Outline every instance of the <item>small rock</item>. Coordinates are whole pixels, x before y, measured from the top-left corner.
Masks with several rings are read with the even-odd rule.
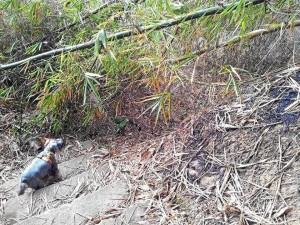
[[[195,170],[191,169],[187,169],[188,176],[192,178],[195,178],[199,176],[199,173]]]

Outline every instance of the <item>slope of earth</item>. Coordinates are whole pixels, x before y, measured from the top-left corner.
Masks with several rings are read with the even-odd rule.
[[[144,220],[151,224],[299,224],[300,218],[300,185],[299,112],[300,70],[299,66],[289,69],[267,74],[263,76],[248,78],[241,76],[242,83],[240,87],[241,96],[237,97],[233,94],[223,98],[219,95],[227,84],[220,82],[200,83],[194,87],[194,99],[195,105],[200,104],[193,111],[189,111],[185,119],[170,132],[135,145],[130,144],[126,139],[120,140],[122,144],[122,156],[116,158],[120,173],[128,175],[132,192],[130,202],[144,203],[147,207],[144,216]]]
[[[1,208],[2,222],[24,224],[64,224],[217,224],[300,224],[300,180],[299,115],[300,67],[294,67],[289,69],[250,78],[241,74],[240,94],[238,98],[233,91],[224,96],[220,94],[226,86],[226,81],[209,79],[205,77],[191,88],[187,86],[177,89],[179,98],[174,108],[182,117],[174,117],[174,124],[167,130],[161,131],[160,135],[134,130],[117,137],[111,137],[105,146],[98,136],[93,141],[66,147],[66,154],[61,157],[60,167],[65,173],[63,181],[34,192],[28,190],[24,196],[16,197],[12,191],[17,184],[17,178],[24,165],[22,155],[16,156],[17,151],[7,151],[11,156],[11,165],[2,157],[1,186]],[[6,142],[2,141],[2,150]],[[181,98],[188,95],[190,98]]]

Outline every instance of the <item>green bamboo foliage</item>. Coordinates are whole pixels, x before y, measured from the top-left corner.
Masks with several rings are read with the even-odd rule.
[[[160,115],[162,115],[165,123],[167,124],[170,119],[171,119],[172,113],[172,94],[169,92],[164,92],[162,93],[156,94],[149,96],[146,97],[140,102],[145,103],[149,102],[151,103],[150,106],[143,112],[145,113],[149,111],[150,111],[151,114],[154,113],[156,114],[155,121],[155,126],[156,126],[159,119]]]
[[[30,90],[27,94],[28,101],[35,102],[40,111],[39,122],[44,121],[46,117],[51,117],[54,122],[52,129],[58,131],[63,128],[62,124],[67,120],[69,112],[65,107],[71,102],[78,106],[83,116],[82,125],[88,125],[89,121],[105,112],[106,108],[117,98],[121,96],[125,88],[134,85],[145,92],[145,97],[136,101],[147,105],[145,113],[155,114],[154,126],[161,120],[168,123],[172,116],[172,86],[185,79],[190,79],[185,76],[180,77],[178,72],[182,65],[195,60],[197,56],[191,53],[198,47],[197,42],[201,36],[205,41],[205,46],[213,48],[219,41],[248,32],[260,26],[259,22],[271,20],[266,12],[265,5],[261,5],[245,7],[248,1],[244,0],[234,0],[228,8],[221,13],[182,23],[172,27],[140,34],[120,40],[108,41],[107,37],[114,33],[134,28],[137,33],[142,26],[153,25],[171,18],[175,18],[200,9],[215,6],[215,1],[209,0],[176,1],[170,0],[143,0],[135,2],[127,0],[113,3],[97,13],[83,20],[84,16],[89,12],[101,6],[100,2],[95,0],[89,1],[65,0],[58,4],[59,12],[53,10],[47,1],[31,1],[1,0],[0,6],[3,28],[8,26],[11,30],[11,36],[19,32],[22,24],[26,23],[27,32],[22,31],[22,36],[34,41],[34,38],[48,33],[38,27],[49,27],[57,39],[53,47],[67,46],[97,39],[93,48],[75,52],[62,54],[58,57],[54,57],[40,64],[33,63],[23,66],[30,72],[23,74],[35,82],[30,82]],[[233,90],[236,96],[240,98],[238,71],[233,65],[222,69],[228,77],[225,94]],[[13,39],[4,46],[1,60],[9,60],[8,53],[18,46],[23,46],[19,39]],[[269,3],[272,10],[291,9],[297,7],[295,1],[281,1],[274,3]],[[43,50],[43,43],[39,41],[27,46],[23,51],[23,58],[27,55],[33,55]],[[1,88],[0,93],[1,98],[13,98],[16,90],[13,88],[7,89]],[[169,59],[176,59],[184,56],[191,56],[177,64],[173,64]],[[55,33],[59,29],[71,23],[78,23],[65,31]],[[0,38],[4,38],[4,32],[0,32]]]

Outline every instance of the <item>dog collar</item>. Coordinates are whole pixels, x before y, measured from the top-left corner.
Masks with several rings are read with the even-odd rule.
[[[47,155],[42,157],[42,161],[43,159],[44,161],[49,163],[53,163],[51,159],[51,156],[55,154],[54,153],[50,151],[50,152],[47,153]]]

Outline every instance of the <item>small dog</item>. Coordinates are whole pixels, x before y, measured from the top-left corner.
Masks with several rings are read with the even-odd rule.
[[[53,139],[45,138],[44,150],[38,154],[38,155],[32,162],[25,170],[21,175],[19,187],[17,192],[19,196],[20,195],[24,194],[26,188],[29,187],[36,190],[46,186],[47,185],[52,182],[52,183],[56,181],[60,180],[60,176],[57,164],[55,157],[55,153],[57,153],[63,146],[63,140],[59,138],[60,139]]]

